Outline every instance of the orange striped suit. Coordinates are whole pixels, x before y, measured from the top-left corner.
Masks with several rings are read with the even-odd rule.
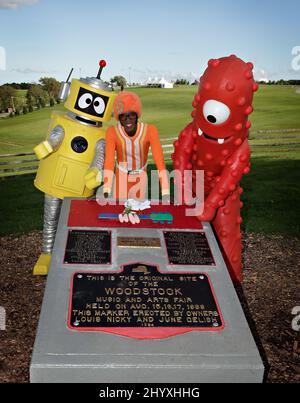
[[[104,169],[104,193],[111,193],[113,185],[112,176],[108,172],[114,172],[115,164],[115,152],[117,162],[114,192],[114,197],[117,199],[139,198],[144,200],[148,186],[147,173],[147,164],[149,149],[151,147],[153,158],[160,175],[160,182],[162,189],[162,195],[169,195],[169,185],[162,148],[157,130],[155,126],[139,122],[135,136],[131,137],[127,135],[124,129],[120,123],[116,126],[108,127],[106,134],[106,149]],[[136,193],[137,186],[139,186],[139,192]]]

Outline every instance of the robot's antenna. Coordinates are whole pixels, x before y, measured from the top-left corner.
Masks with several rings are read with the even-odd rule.
[[[101,60],[99,63],[100,68],[97,76],[97,79],[100,79],[101,77],[102,72],[104,68],[105,68],[107,64],[105,60]]]
[[[74,68],[72,68],[70,73],[68,77],[66,82],[68,83],[74,70]]]

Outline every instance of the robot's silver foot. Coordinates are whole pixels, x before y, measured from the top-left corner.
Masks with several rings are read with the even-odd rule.
[[[37,262],[34,268],[33,275],[47,275],[50,266],[52,253],[56,234],[58,222],[60,214],[62,203],[61,199],[54,198],[48,195],[45,195],[44,212],[44,223],[43,238],[42,253]]]

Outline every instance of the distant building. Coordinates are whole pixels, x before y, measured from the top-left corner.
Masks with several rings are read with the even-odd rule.
[[[170,82],[169,82],[163,78],[160,81],[161,88],[169,89],[173,89],[174,87],[174,83]]]
[[[145,85],[148,87],[157,88],[172,89],[174,88],[174,84],[173,82],[169,82],[165,79],[163,78],[159,79],[157,78],[153,79],[149,78],[146,82]]]

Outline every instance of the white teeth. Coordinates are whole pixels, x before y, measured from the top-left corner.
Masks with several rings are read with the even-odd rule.
[[[201,129],[198,129],[198,135],[201,136],[203,135],[203,131],[202,133]]]
[[[224,145],[225,140],[226,139],[218,139],[218,143],[222,145],[223,143]]]

